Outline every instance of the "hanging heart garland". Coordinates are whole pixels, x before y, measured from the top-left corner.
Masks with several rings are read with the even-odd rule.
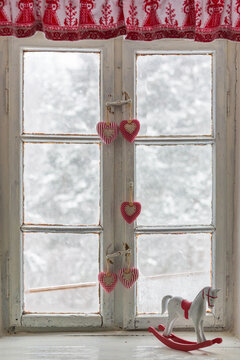
[[[100,284],[107,293],[109,293],[113,291],[117,283],[117,274],[108,272],[100,272],[98,276],[98,280]]]
[[[123,120],[120,124],[119,128],[124,138],[131,143],[133,142],[137,135],[140,129],[140,123],[137,119],[133,119],[131,120]]]
[[[139,272],[137,268],[132,267],[130,268],[123,268],[119,270],[119,274],[118,275],[119,279],[123,286],[127,288],[131,288],[137,280],[139,276]]]
[[[138,217],[141,211],[141,204],[138,202],[123,202],[121,205],[121,212],[124,219],[130,224]]]

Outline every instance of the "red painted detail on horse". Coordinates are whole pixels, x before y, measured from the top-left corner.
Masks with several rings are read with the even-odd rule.
[[[210,289],[209,287],[208,292],[206,295],[204,292],[204,288],[202,291],[202,297],[204,300],[204,295],[207,296],[208,302],[208,307],[213,308],[214,306],[215,305],[211,305],[210,302],[210,298],[215,299],[217,298],[217,296],[215,297],[210,295]]]
[[[184,316],[187,320],[189,318],[188,315],[189,310],[191,306],[192,302],[190,302],[184,299],[183,301],[182,299],[181,306],[184,311]]]
[[[169,337],[165,336],[158,331],[154,328],[149,326],[148,331],[151,333],[159,340],[164,344],[170,348],[177,350],[184,351],[186,352],[196,350],[213,345],[218,343],[219,345],[222,341],[222,338],[215,338],[211,340],[207,340],[203,342],[200,343],[188,341],[178,337],[174,334],[172,333]],[[158,327],[160,331],[164,331],[165,328],[162,324]]]

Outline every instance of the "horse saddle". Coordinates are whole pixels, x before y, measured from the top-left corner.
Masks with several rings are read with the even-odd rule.
[[[189,310],[191,306],[192,302],[190,302],[184,299],[183,301],[182,299],[181,306],[184,311],[184,316],[187,320],[189,318],[188,315]]]

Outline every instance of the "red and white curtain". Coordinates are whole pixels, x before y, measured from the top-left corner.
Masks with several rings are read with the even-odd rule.
[[[190,38],[199,41],[211,41],[218,38],[240,41],[240,0],[0,0],[0,35],[7,36],[27,37],[32,35],[37,31],[43,31],[48,39],[57,40],[102,39],[107,39],[125,34],[127,39],[136,40],[152,40],[164,38]]]

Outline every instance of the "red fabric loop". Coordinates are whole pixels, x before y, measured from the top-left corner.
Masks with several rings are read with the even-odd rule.
[[[189,318],[188,315],[189,310],[191,306],[192,302],[190,302],[184,299],[183,301],[182,299],[181,306],[184,311],[184,316],[187,320]]]

